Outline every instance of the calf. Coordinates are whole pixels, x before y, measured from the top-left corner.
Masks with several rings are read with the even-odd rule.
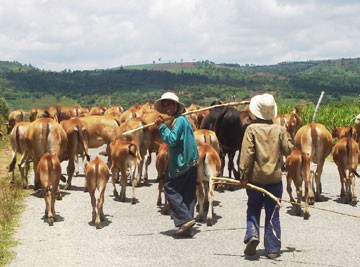
[[[324,163],[327,156],[331,153],[332,147],[332,136],[330,132],[326,129],[324,125],[317,123],[311,123],[301,127],[298,131],[295,136],[295,147],[308,154],[310,157],[311,162],[317,164],[315,174],[316,191],[315,194],[315,201],[321,201],[320,195],[322,190],[321,185],[321,176],[323,169]]]
[[[308,204],[313,204],[314,200],[314,191],[309,189],[313,188],[313,174],[310,170],[310,157],[307,153],[295,149],[291,153],[286,159],[286,168],[288,172],[286,176],[287,180],[287,191],[289,195],[291,203],[295,201],[292,195],[291,181],[293,181],[296,189],[297,197],[297,205],[294,204],[295,210],[297,215],[300,216],[301,214],[301,209],[302,187],[304,181],[305,193],[305,200],[304,219],[309,219],[310,215],[308,209]]]
[[[156,164],[155,162],[157,173],[158,173],[157,180],[158,184],[159,182],[158,189],[158,194],[157,205],[161,207],[162,201],[161,193],[165,191],[163,190],[165,182],[168,178],[168,167],[170,159],[170,155],[169,148],[168,144],[164,143],[161,143],[158,150],[156,154]],[[166,215],[170,214],[169,213],[169,208],[166,196],[165,194],[164,199],[164,207],[162,213]]]
[[[107,165],[98,157],[97,157],[89,163],[85,169],[85,173],[87,190],[89,193],[91,199],[92,211],[92,222],[95,223],[97,229],[101,228],[100,222],[105,220],[103,209],[104,199],[104,195],[107,183],[110,175],[110,171]],[[96,199],[95,194],[96,188],[99,193],[97,201],[96,205]]]
[[[197,167],[197,195],[199,206],[199,215],[198,217],[200,221],[203,221],[205,217],[204,204],[206,201],[208,204],[208,211],[206,217],[207,226],[211,226],[213,223],[213,212],[214,190],[214,185],[212,181],[212,177],[218,177],[221,172],[221,160],[218,153],[216,151],[210,144],[204,144],[198,147],[199,157]]]
[[[341,198],[345,196],[345,203],[350,203],[348,202],[356,203],[357,198],[355,188],[355,175],[359,177],[359,174],[355,171],[358,165],[359,157],[359,147],[357,142],[348,136],[342,138],[335,144],[333,154],[333,159],[337,166],[340,177],[341,190],[340,194]]]
[[[61,196],[59,190],[58,192],[60,178],[64,182],[64,178],[61,174],[61,167],[59,158],[55,155],[46,152],[41,158],[37,166],[37,172],[39,173],[39,177],[42,190],[42,194],[44,198],[46,206],[45,211],[45,218],[47,218],[49,226],[53,225],[54,221],[56,221],[55,204],[55,198],[57,197],[58,200],[61,200]]]
[[[132,142],[119,139],[113,140],[108,147],[109,162],[111,162],[112,180],[113,185],[114,189],[114,196],[119,198],[120,202],[125,202],[126,198],[127,174],[129,168],[129,176],[132,186],[132,199],[131,203],[136,205],[135,188],[138,183],[137,179],[135,175],[136,167],[140,158],[140,156],[136,144]],[[120,182],[121,186],[120,196],[119,196],[115,186],[115,182],[117,181],[119,170],[121,174],[121,178]]]

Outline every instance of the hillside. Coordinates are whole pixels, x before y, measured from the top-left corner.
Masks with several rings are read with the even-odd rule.
[[[212,100],[216,98],[226,101],[233,99],[247,99],[256,93],[268,91],[272,93],[281,101],[290,101],[295,102],[300,100],[316,102],[321,92],[326,91],[325,103],[336,100],[353,99],[359,96],[360,88],[360,58],[348,59],[296,62],[284,62],[273,65],[258,66],[256,65],[218,64],[209,61],[197,62],[163,63],[127,66],[110,69],[87,71],[70,71],[54,72],[41,70],[29,65],[23,65],[17,62],[8,62],[0,61],[0,97],[4,98],[10,109],[21,108],[27,110],[33,107],[47,107],[53,104],[71,105],[75,104],[86,105],[109,105],[117,103],[122,104],[125,108],[137,102],[153,101],[158,98],[164,90],[173,90],[180,94],[186,105],[195,102],[204,105],[209,105]]]

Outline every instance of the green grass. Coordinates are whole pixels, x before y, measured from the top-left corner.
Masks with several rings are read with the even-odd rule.
[[[21,182],[19,178],[19,173],[16,172],[16,183],[10,186],[9,181],[9,175],[6,170],[6,166],[10,163],[10,156],[7,135],[5,139],[0,141],[0,164],[1,168],[0,173],[0,267],[5,266],[12,260],[15,255],[11,250],[11,247],[15,246],[16,242],[13,238],[14,229],[17,224],[19,216],[23,209],[23,202],[24,198],[27,194],[27,192],[21,188]]]

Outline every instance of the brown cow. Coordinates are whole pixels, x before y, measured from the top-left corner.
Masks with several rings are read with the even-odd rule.
[[[170,159],[170,156],[169,147],[167,143],[163,142],[164,143],[161,143],[158,150],[156,154],[156,164],[155,164],[158,175],[157,174],[158,189],[158,193],[157,206],[161,206],[162,204],[162,199],[161,195],[164,190],[163,191],[165,182],[168,178],[168,167]],[[162,213],[165,215],[169,215],[169,207],[167,199],[165,193],[164,195],[164,205]]]
[[[109,179],[110,171],[107,165],[98,157],[97,157],[89,163],[85,169],[85,173],[87,190],[89,193],[91,199],[92,211],[92,222],[95,223],[97,229],[101,228],[100,222],[105,220],[104,211],[103,213],[104,196],[106,185]],[[98,198],[96,204],[96,199],[95,194],[96,188],[99,193]]]
[[[332,131],[332,137],[335,138],[341,139],[343,137],[350,137],[354,135],[352,134],[356,132],[355,131],[354,127],[350,126],[346,126],[342,127],[338,126],[337,127],[335,126]]]
[[[355,124],[356,138],[355,138],[359,145],[359,149],[360,147],[360,114],[358,114],[355,119]]]
[[[139,118],[143,113],[143,111],[141,109],[141,105],[139,104],[135,104],[128,109],[123,112],[120,117],[120,122],[122,123],[128,120],[128,119],[135,118]]]
[[[133,118],[124,122],[120,125],[118,137],[123,140],[131,141],[135,143],[138,149],[140,156],[140,163],[139,167],[137,171],[137,175],[136,180],[138,181],[139,185],[142,177],[142,172],[144,165],[147,154],[148,156],[148,151],[151,139],[151,135],[149,129],[147,128],[142,129],[129,134],[123,135],[122,133],[145,125],[141,118]],[[148,181],[148,177],[144,177],[144,182],[147,183]]]
[[[83,121],[76,117],[70,119],[61,121],[60,124],[65,131],[68,139],[67,148],[66,152],[68,159],[67,173],[68,177],[67,182],[64,189],[71,190],[71,184],[74,173],[75,172],[76,177],[79,173],[78,160],[78,153],[84,155],[83,157],[84,167],[86,167],[87,163],[90,159],[88,152],[88,134],[86,129],[88,125]]]
[[[61,200],[61,196],[59,190],[58,191],[60,179],[65,179],[61,175],[61,167],[60,162],[57,156],[46,152],[41,158],[37,166],[37,173],[39,174],[42,191],[44,198],[46,206],[45,211],[45,218],[47,218],[49,226],[53,225],[54,221],[56,221],[55,204],[55,199]]]
[[[151,163],[151,156],[152,152],[157,153],[159,146],[163,141],[159,133],[158,126],[155,124],[147,128],[150,133],[150,142],[148,150],[148,155],[147,153],[145,160],[144,158],[145,164],[144,173],[143,177],[145,181],[148,179],[148,167]],[[158,111],[154,110],[149,112],[144,113],[141,117],[141,120],[146,124],[154,123],[154,122],[160,115],[164,118],[168,118],[169,117],[165,114],[160,114]],[[172,120],[167,120],[165,123],[169,128],[172,121]]]
[[[321,187],[321,176],[325,160],[327,156],[331,153],[332,147],[332,136],[330,132],[325,128],[325,126],[319,123],[311,123],[301,127],[298,131],[295,136],[295,147],[306,153],[310,156],[311,162],[317,164],[315,175],[316,190],[315,197],[315,201],[321,201],[320,196],[322,190]]]
[[[203,144],[198,147],[199,158],[197,165],[197,197],[199,205],[199,214],[198,219],[202,222],[205,218],[205,213],[204,204],[207,203],[208,205],[208,211],[206,217],[207,226],[211,226],[213,223],[213,213],[214,189],[214,185],[212,181],[212,177],[218,177],[221,173],[221,160],[218,153],[216,151],[211,145],[207,144]]]
[[[89,114],[87,115],[93,115],[91,116],[97,115],[101,116],[104,115],[105,112],[107,108],[102,106],[96,106],[91,108]]]
[[[296,132],[299,130],[302,125],[302,119],[300,115],[300,111],[299,108],[295,107],[293,111],[289,113],[285,114],[278,114],[274,120],[273,118],[273,122],[277,124],[286,128],[290,135],[293,140],[294,140]]]
[[[313,186],[313,173],[310,169],[310,156],[306,153],[296,149],[291,152],[291,153],[286,159],[286,168],[288,172],[286,176],[287,180],[287,191],[289,195],[291,203],[295,201],[292,195],[291,181],[293,181],[296,189],[297,199],[297,205],[294,204],[295,210],[297,215],[300,216],[301,214],[301,208],[302,188],[304,182],[305,194],[305,200],[304,219],[309,219],[310,215],[308,208],[311,199],[314,200],[314,194]]]
[[[355,175],[359,177],[359,175],[356,171],[358,165],[359,157],[359,146],[357,142],[350,136],[346,137],[343,137],[335,144],[333,153],[333,157],[334,161],[337,165],[340,178],[341,188],[340,196],[343,197],[345,196],[345,204],[350,202],[354,204],[356,203],[357,199],[355,188]]]
[[[7,134],[11,134],[10,133],[14,127],[16,123],[20,122],[25,121],[25,114],[23,110],[19,109],[20,110],[15,110],[11,112],[10,113],[8,117],[8,122],[6,124],[7,130]]]
[[[18,153],[24,157],[24,153],[26,149],[25,134],[26,130],[27,130],[31,123],[29,122],[20,122],[15,125],[15,126],[11,132],[9,137],[10,141],[10,145],[12,150],[12,160],[9,166],[8,167],[8,171],[13,173],[12,174],[11,183],[15,183],[14,168],[15,170],[17,152]],[[25,190],[26,189],[28,185],[28,179],[27,174],[28,176],[29,166],[30,164],[28,160],[23,159],[19,161],[23,161],[25,162],[24,166],[20,165],[19,164],[19,168],[22,180],[22,186]]]
[[[47,109],[41,108],[32,108],[29,112],[29,118],[30,122],[32,122],[36,120],[37,119],[45,117],[49,117],[49,113],[48,113]]]
[[[40,185],[39,174],[36,170],[36,166],[37,166],[40,159],[44,153],[48,152],[51,154],[58,156],[61,161],[67,158],[65,154],[68,140],[66,134],[61,125],[52,119],[48,118],[40,118],[31,123],[25,133],[26,148],[23,159],[20,163],[22,165],[24,164],[26,159],[29,157],[33,160],[34,164],[34,189],[40,189]]]
[[[132,198],[131,203],[136,205],[135,188],[138,183],[137,179],[135,175],[136,167],[138,164],[138,160],[140,160],[140,156],[137,147],[135,143],[119,139],[115,139],[117,140],[112,141],[108,147],[108,154],[111,161],[112,182],[114,189],[114,195],[117,199],[118,196],[121,202],[125,202],[126,198],[127,174],[129,171],[129,177],[131,182],[132,188]],[[116,180],[117,182],[119,170],[121,174],[121,178],[120,183],[121,187],[120,196],[119,196],[115,186]]]
[[[116,138],[117,134],[120,124],[116,119],[110,117],[104,116],[86,116],[84,117],[79,117],[80,121],[85,124],[86,131],[88,134],[88,144],[89,148],[97,148],[105,144],[109,143]]]

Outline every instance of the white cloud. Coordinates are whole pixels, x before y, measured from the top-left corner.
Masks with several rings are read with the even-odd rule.
[[[288,0],[140,0],[125,1],[121,0],[85,1],[59,0],[0,0],[0,60],[14,60],[48,70],[108,68],[123,65],[150,63],[161,58],[161,62],[203,60],[207,59],[219,63],[223,62],[244,64],[248,63],[259,64],[272,64],[284,61],[353,57],[359,57],[358,46],[360,35],[360,2],[347,0],[337,1],[306,0],[302,1]]]

